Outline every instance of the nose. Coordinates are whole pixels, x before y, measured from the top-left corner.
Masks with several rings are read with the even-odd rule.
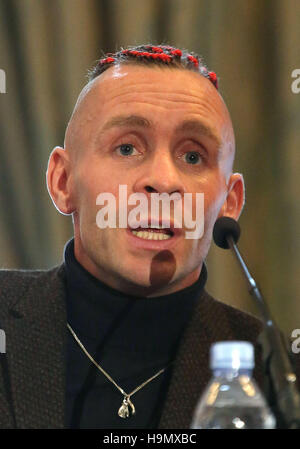
[[[185,190],[183,183],[182,175],[176,166],[172,156],[168,151],[157,151],[151,158],[151,159],[140,168],[141,172],[134,185],[134,192],[153,193],[166,193],[170,194],[175,193],[184,194]]]

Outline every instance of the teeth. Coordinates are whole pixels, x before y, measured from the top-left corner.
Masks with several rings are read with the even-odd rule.
[[[154,231],[138,231],[132,230],[132,233],[136,236],[140,238],[152,240],[165,240],[171,238],[171,235],[166,234],[162,233],[158,233]]]

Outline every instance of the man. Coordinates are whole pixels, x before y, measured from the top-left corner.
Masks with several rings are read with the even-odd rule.
[[[218,217],[228,216],[238,220],[244,203],[243,175],[232,172],[235,148],[234,133],[229,113],[219,92],[216,75],[208,70],[198,56],[172,47],[148,45],[124,50],[103,58],[91,73],[90,80],[81,92],[66,131],[64,148],[56,147],[50,155],[47,173],[48,190],[55,206],[62,214],[72,215],[75,237],[66,244],[63,264],[46,271],[26,271],[14,270],[1,272],[1,325],[6,334],[7,348],[2,360],[0,423],[2,428],[189,428],[197,401],[209,379],[209,348],[215,340],[249,340],[256,344],[256,379],[263,381],[259,347],[256,343],[262,324],[255,318],[215,300],[204,290],[207,274],[204,262],[211,243],[213,226]],[[197,193],[203,194],[204,204],[203,231],[195,238],[186,238],[187,222],[176,228],[175,201],[171,210],[170,224],[166,227],[159,216],[153,229],[152,224],[151,195],[164,193],[181,201],[190,193],[193,218],[197,215]],[[128,219],[127,225],[105,226],[99,217],[100,194],[110,194],[115,198],[116,216],[124,206],[124,199],[120,202],[120,186],[126,186],[128,196],[137,194],[149,201],[142,211],[143,219],[136,228]],[[127,217],[135,204],[128,202]]]

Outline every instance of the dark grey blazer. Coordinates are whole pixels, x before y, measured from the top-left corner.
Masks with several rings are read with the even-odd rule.
[[[65,269],[63,264],[48,270],[29,271],[19,270],[0,270],[0,326],[6,333],[6,353],[0,355],[1,362],[0,381],[0,428],[64,428],[66,355],[67,327],[65,288]],[[256,360],[255,377],[261,387],[263,386],[263,369],[260,346],[256,341],[263,326],[258,319],[214,299],[204,291],[183,336],[177,355],[170,384],[158,428],[177,429],[189,428],[196,404],[211,375],[209,368],[209,349],[213,342],[223,340],[248,340],[256,344]]]

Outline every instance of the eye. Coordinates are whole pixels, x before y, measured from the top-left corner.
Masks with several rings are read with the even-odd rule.
[[[126,144],[122,144],[119,146],[118,146],[116,150],[118,151],[120,155],[124,156],[128,156],[133,155],[134,151],[137,153],[137,151],[134,146],[134,145],[127,143]]]
[[[185,161],[190,164],[196,164],[200,162],[201,162],[202,158],[199,152],[194,151],[192,152],[187,152],[184,156]]]

